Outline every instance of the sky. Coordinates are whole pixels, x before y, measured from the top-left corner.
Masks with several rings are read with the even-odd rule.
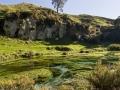
[[[79,15],[80,14],[87,14],[96,16],[100,16],[114,19],[118,17],[120,14],[120,0],[68,0],[63,9],[64,11],[64,13]],[[54,9],[51,3],[51,0],[0,0],[0,3],[3,4],[15,4],[24,2],[37,4],[37,5],[50,8],[53,9]]]

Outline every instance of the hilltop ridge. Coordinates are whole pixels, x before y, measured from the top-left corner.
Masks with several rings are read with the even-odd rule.
[[[55,11],[48,8],[46,8],[32,4],[24,3],[20,3],[22,4],[10,5],[0,5],[0,13],[1,23],[0,21],[1,27],[1,32],[5,35],[9,36],[10,37],[17,37],[23,39],[42,40],[50,39],[55,40],[60,40],[64,39],[69,38],[69,40],[90,41],[92,41],[91,40],[96,42],[96,38],[98,42],[99,41],[102,39],[100,38],[106,35],[103,35],[107,33],[105,32],[109,30],[107,29],[113,29],[114,27],[114,22],[115,20],[103,17],[87,15],[76,15],[62,14],[58,13]],[[67,33],[67,38],[66,36]],[[24,26],[24,30],[23,28]],[[105,38],[107,37],[103,37]]]

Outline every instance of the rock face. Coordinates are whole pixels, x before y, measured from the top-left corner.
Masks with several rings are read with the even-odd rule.
[[[10,21],[11,20],[6,20],[4,24],[4,27],[3,27],[5,31],[5,33],[7,36],[14,37],[15,35],[15,33],[17,29],[17,21],[16,20]]]
[[[36,20],[35,20],[30,17],[28,17],[24,19],[18,20],[18,25],[17,23],[18,29],[18,34],[17,32],[18,36],[19,37],[22,39],[28,39],[35,40],[36,38]]]
[[[111,33],[111,35],[113,30],[115,32],[119,32],[116,30],[120,29],[120,18],[119,18],[114,22],[115,26],[112,31],[108,26],[109,27],[112,26],[114,20],[106,18],[96,16],[84,15],[75,15],[59,14],[54,11],[50,9],[39,7],[35,5],[22,3],[23,4],[14,5],[7,7],[9,6],[4,5],[4,8],[0,9],[0,34],[5,35],[11,37],[16,37],[21,39],[30,40],[47,40],[52,39],[49,41],[54,40],[58,40],[62,41],[73,40],[96,42],[100,42],[101,38],[105,37],[105,38],[109,36],[110,34]],[[105,27],[104,29],[103,31],[103,27]]]
[[[101,27],[99,26],[90,25],[82,24],[70,24],[66,22],[62,21],[64,22],[54,22],[54,24],[52,20],[48,20],[44,21],[38,20],[34,18],[30,15],[30,13],[25,14],[27,13],[22,12],[21,16],[20,14],[19,16],[13,13],[6,16],[6,17],[3,28],[4,28],[5,34],[6,35],[12,37],[17,37],[21,39],[30,40],[42,40],[51,39],[58,40],[68,36],[76,38],[76,40],[82,41],[87,40],[95,41],[99,41],[100,38],[97,37],[101,35]]]
[[[59,38],[57,39],[63,38],[66,31],[66,25],[61,23],[57,23],[50,26],[50,27],[46,25],[43,29],[44,24],[45,25],[44,23],[42,24],[37,25],[38,20],[36,20],[30,16],[29,17],[21,18],[20,18],[16,16],[18,18],[14,19],[13,20],[14,14],[10,14],[12,15],[9,15],[5,21],[4,26],[5,35],[12,37],[16,37],[15,36],[20,38],[23,39],[37,40],[35,39],[40,40],[50,39],[55,38],[53,39]]]
[[[103,28],[101,31],[102,35],[101,36],[102,41],[105,42],[119,43],[120,41],[120,17],[119,17],[114,21],[114,25],[110,27],[106,28]]]
[[[115,28],[120,29],[120,15],[114,22],[114,24]]]
[[[99,40],[103,40],[100,38],[108,39],[111,37],[108,37],[114,35],[111,33],[116,33],[119,31],[112,29],[114,30],[108,31],[110,30],[104,29],[102,32],[102,27],[98,25],[94,25],[83,23],[77,23],[71,22],[69,23],[67,19],[65,20],[61,20],[61,22],[55,21],[54,22],[51,18],[47,18],[43,20],[37,19],[34,18],[31,14],[32,13],[26,12],[21,12],[21,13],[17,15],[16,13],[12,13],[7,15],[4,22],[3,29],[5,33],[6,36],[13,37],[17,37],[21,39],[28,40],[44,40],[48,39],[57,40],[64,39],[62,38],[69,37],[71,39],[81,41],[99,42],[102,42]],[[115,23],[116,27],[114,28],[116,28],[120,27],[119,20],[118,18]]]

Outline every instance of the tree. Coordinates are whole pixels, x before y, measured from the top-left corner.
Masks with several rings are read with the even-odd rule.
[[[59,11],[63,11],[64,4],[68,1],[66,0],[52,0],[52,5],[54,5],[54,8],[57,10],[57,14]]]
[[[116,29],[120,29],[120,16],[114,21],[114,25]]]

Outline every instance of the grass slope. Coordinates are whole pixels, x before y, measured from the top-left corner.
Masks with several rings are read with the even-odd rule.
[[[67,18],[67,21],[71,23],[76,23],[80,24],[83,23],[88,24],[88,23],[92,25],[108,26],[110,26],[114,23],[112,23],[114,20],[106,18],[96,16],[84,15],[77,15],[79,16],[75,15],[63,14],[64,15],[60,14],[59,14],[53,10],[46,8],[40,7],[32,4],[24,3],[20,3],[22,4],[12,5],[0,5],[0,11],[2,11],[7,14],[10,13],[16,13],[21,12],[25,11],[23,12],[28,12],[32,13],[33,17],[40,20],[43,20],[47,18],[56,22],[61,22],[63,21],[63,17]]]

